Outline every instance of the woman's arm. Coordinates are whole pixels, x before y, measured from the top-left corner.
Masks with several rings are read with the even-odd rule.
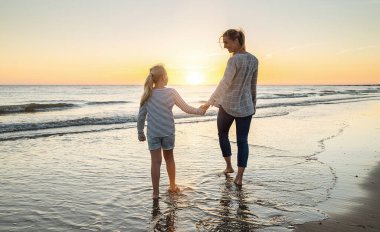
[[[222,80],[219,83],[215,91],[214,92],[211,96],[207,103],[207,105],[214,105],[217,100],[218,99],[226,92],[228,88],[231,84],[234,77],[237,71],[237,68],[235,62],[235,58],[234,60],[232,56],[228,61],[227,66],[224,73]]]
[[[257,85],[258,69],[256,69],[256,70],[253,74],[251,82],[251,90],[252,100],[254,107],[256,104],[256,97]]]
[[[147,113],[146,102],[144,105],[140,107],[137,120],[137,124],[138,136],[139,141],[144,141],[146,140],[144,132],[145,122]]]
[[[183,111],[189,114],[205,115],[205,110],[201,108],[195,108],[191,106],[188,105],[182,98],[175,89],[173,89],[173,93],[175,101],[175,104]]]

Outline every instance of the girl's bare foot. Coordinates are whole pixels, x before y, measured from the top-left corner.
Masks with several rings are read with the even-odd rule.
[[[232,173],[234,172],[234,169],[231,167],[227,167],[223,172],[225,173],[223,174]]]
[[[172,193],[176,193],[180,192],[180,188],[177,186],[173,186],[175,187],[171,187],[167,190]]]

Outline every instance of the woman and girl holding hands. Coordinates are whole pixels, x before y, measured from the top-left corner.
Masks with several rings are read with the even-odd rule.
[[[178,193],[179,189],[175,183],[175,163],[173,153],[175,138],[175,130],[174,119],[172,111],[173,106],[176,105],[185,112],[191,114],[204,115],[207,109],[211,106],[215,106],[219,108],[217,119],[217,123],[219,142],[222,154],[226,163],[225,174],[234,172],[231,163],[231,148],[228,135],[231,126],[234,121],[236,125],[237,147],[238,147],[237,162],[238,169],[234,182],[241,187],[243,180],[243,175],[247,164],[249,152],[248,141],[247,141],[252,117],[255,113],[256,105],[256,92],[258,68],[258,61],[256,57],[245,50],[245,35],[241,30],[230,29],[224,32],[222,36],[224,46],[232,55],[229,59],[222,79],[208,101],[203,105],[198,108],[191,107],[184,101],[175,89],[166,87],[168,80],[167,74],[165,68],[161,65],[157,65],[151,68],[148,76],[144,85],[144,92],[140,104],[137,125],[139,141],[143,141],[148,140],[148,145],[151,155],[151,174],[153,190],[153,199],[159,198],[159,190],[160,168],[162,160],[162,152],[165,160],[170,183],[169,191]],[[147,136],[145,136],[144,130],[145,120],[147,120]]]

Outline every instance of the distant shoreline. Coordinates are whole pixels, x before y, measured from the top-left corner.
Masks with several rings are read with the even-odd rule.
[[[116,85],[110,84],[0,84],[0,86],[21,86],[25,87],[30,86],[141,86],[144,84],[119,84],[121,85],[115,84]],[[293,85],[289,84],[284,85],[278,84],[260,84],[257,86],[278,86],[280,87],[285,86],[283,87],[290,86],[380,86],[380,82],[379,84],[309,84],[311,85],[305,84],[297,84]],[[182,84],[184,85],[168,85],[171,86],[187,87],[208,86],[216,86],[217,84],[194,85],[188,85]]]

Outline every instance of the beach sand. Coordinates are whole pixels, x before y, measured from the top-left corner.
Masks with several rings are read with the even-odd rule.
[[[361,185],[369,194],[360,198],[354,199],[355,203],[359,205],[355,207],[348,213],[343,215],[332,213],[329,214],[330,218],[326,220],[319,222],[314,222],[308,223],[301,225],[296,225],[296,231],[311,231],[309,232],[318,231],[330,232],[345,231],[349,232],[366,231],[380,231],[380,194],[379,196],[380,188],[380,164],[370,175],[366,183]],[[352,203],[348,202],[345,204],[349,205]],[[332,211],[335,209],[331,209]]]
[[[350,117],[345,119],[348,126],[342,134],[328,143],[326,143],[326,150],[317,157],[322,161],[328,163],[335,170],[337,177],[337,181],[336,185],[332,190],[329,199],[317,206],[328,214],[329,218],[319,222],[312,222],[296,226],[296,231],[322,231],[326,232],[333,231],[380,231],[380,163],[378,162],[380,154],[380,104],[366,103],[364,108],[358,111],[353,111]]]

